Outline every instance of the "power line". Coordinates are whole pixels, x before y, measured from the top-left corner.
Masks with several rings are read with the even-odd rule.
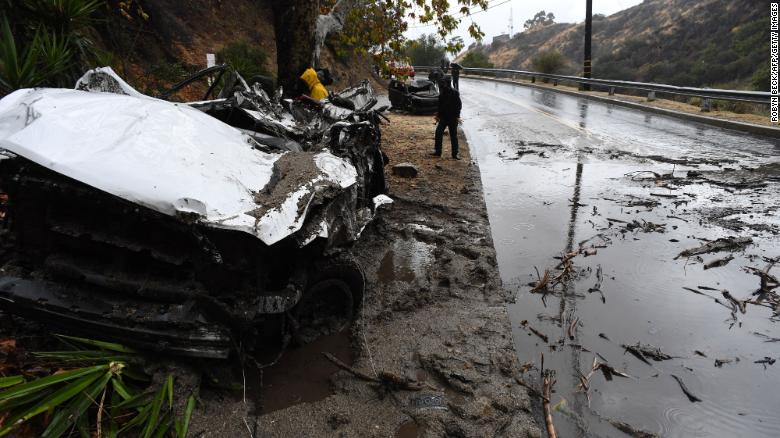
[[[510,2],[513,0],[505,0],[501,2],[490,6],[489,5],[486,9],[482,9],[476,12],[468,14],[462,14],[458,16],[452,17],[455,19],[459,19],[467,17],[470,17],[494,8],[505,4]],[[410,26],[408,29],[424,28],[438,25],[435,23],[431,23],[429,24],[423,24],[414,26]]]

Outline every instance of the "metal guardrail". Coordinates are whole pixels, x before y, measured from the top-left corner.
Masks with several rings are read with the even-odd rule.
[[[576,76],[548,74],[528,71],[505,69],[483,68],[463,68],[463,74],[487,74],[491,76],[513,79],[524,78],[530,78],[531,82],[535,82],[537,78],[551,80],[553,84],[564,83],[586,84],[603,88],[613,95],[617,89],[647,91],[649,100],[654,100],[656,93],[702,98],[702,111],[709,111],[712,99],[756,103],[770,105],[770,92],[765,92],[688,87],[682,87],[663,84],[589,78],[584,78]],[[439,67],[421,66],[414,66],[415,71],[428,71]]]

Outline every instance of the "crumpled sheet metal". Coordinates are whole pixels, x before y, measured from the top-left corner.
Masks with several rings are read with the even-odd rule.
[[[240,131],[185,104],[172,103],[142,95],[123,82],[118,82],[124,94],[61,89],[21,89],[0,100],[0,147],[54,171],[121,198],[171,216],[198,214],[200,223],[250,233],[269,245],[299,231],[307,211],[298,207],[301,202],[310,203],[317,191],[326,186],[348,187],[355,183],[357,173],[351,163],[326,151],[319,152],[313,159],[321,174],[308,183],[303,184],[280,205],[275,206],[259,219],[249,214],[258,208],[252,193],[261,189],[270,181],[273,165],[281,155],[264,152],[254,147],[251,139]],[[111,74],[118,79],[110,69],[101,69],[101,73]]]

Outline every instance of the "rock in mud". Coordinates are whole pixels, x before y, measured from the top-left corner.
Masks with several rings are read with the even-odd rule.
[[[393,166],[392,171],[393,175],[405,178],[413,178],[417,177],[419,172],[417,167],[410,163],[406,162],[404,163],[400,163]]]

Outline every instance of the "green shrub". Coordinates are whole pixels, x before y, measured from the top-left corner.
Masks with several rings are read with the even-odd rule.
[[[85,68],[102,59],[103,55],[87,36],[96,20],[95,15],[99,8],[105,5],[105,0],[29,0],[7,1],[3,2],[3,12],[0,35],[0,92],[6,93],[18,88],[38,86],[72,86],[75,80],[82,75]]]
[[[751,84],[754,90],[761,91],[770,91],[770,69],[768,63],[764,63],[763,65],[759,67],[753,75],[751,79]]]
[[[486,54],[477,50],[469,51],[463,58],[460,63],[463,67],[472,68],[493,68],[494,64],[490,61]]]
[[[244,41],[229,44],[217,53],[217,58],[218,62],[228,64],[236,70],[247,80],[255,76],[260,75],[268,76],[269,74],[265,66],[267,58],[267,55],[263,49],[255,45],[251,45]]]
[[[72,58],[72,53],[65,40],[50,32],[44,27],[39,28],[35,33],[32,39],[27,45],[18,47],[9,23],[5,16],[0,23],[0,33],[3,37],[0,41],[0,88],[10,91],[20,88],[33,87],[61,74],[68,68]]]
[[[562,54],[556,50],[549,50],[541,53],[532,60],[533,67],[537,72],[549,74],[553,74],[559,71],[563,66],[564,62]]]

